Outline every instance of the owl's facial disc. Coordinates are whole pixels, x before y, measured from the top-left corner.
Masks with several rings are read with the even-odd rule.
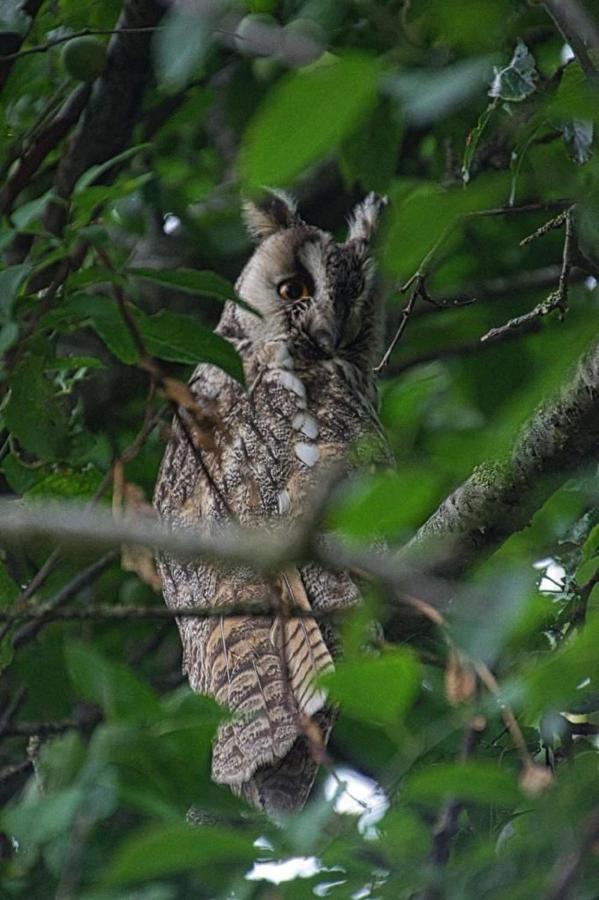
[[[363,328],[373,291],[373,271],[368,255],[369,244],[382,202],[372,194],[354,210],[346,243],[337,244],[328,233],[304,223],[298,215],[292,200],[286,195],[279,193],[268,197],[261,206],[250,203],[245,204],[246,223],[258,246],[241,275],[236,286],[239,296],[262,315],[260,319],[248,316],[247,333],[255,344],[284,339],[295,358],[308,361],[348,353]]]

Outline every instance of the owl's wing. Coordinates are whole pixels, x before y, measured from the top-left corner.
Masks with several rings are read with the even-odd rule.
[[[191,605],[203,606],[272,605],[274,597],[281,607],[280,616],[244,616],[201,619],[184,618],[179,623],[184,655],[184,666],[193,689],[209,695],[234,712],[236,717],[220,726],[213,752],[213,776],[215,781],[230,785],[256,804],[273,810],[272,792],[280,794],[286,778],[288,785],[286,808],[301,804],[299,790],[293,786],[293,772],[308,792],[317,770],[302,732],[301,714],[312,716],[325,706],[325,694],[314,685],[315,678],[332,667],[332,659],[316,620],[308,615],[311,606],[300,574],[296,568],[285,571],[273,585],[246,568],[224,570],[202,563],[185,563],[163,556],[159,561],[166,603],[172,608]],[[156,484],[155,502],[160,514],[174,525],[193,526],[213,531],[228,521],[218,494],[227,495],[226,465],[215,454],[203,453],[202,461],[176,425]],[[205,386],[208,398],[230,406],[240,399],[231,396],[229,387],[214,384],[215,375],[211,371],[206,386],[201,373],[193,379],[193,391],[198,397]],[[302,611],[302,616],[292,616],[294,607]]]

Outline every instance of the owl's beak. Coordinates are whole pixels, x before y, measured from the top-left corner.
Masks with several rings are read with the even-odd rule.
[[[339,347],[343,338],[343,329],[341,323],[335,323],[330,329],[318,329],[313,336],[316,343],[325,356],[333,356],[335,352]]]

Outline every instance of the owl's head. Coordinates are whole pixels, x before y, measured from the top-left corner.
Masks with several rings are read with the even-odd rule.
[[[255,345],[265,342],[284,340],[295,360],[302,362],[334,357],[345,358],[365,367],[370,365],[377,351],[378,338],[374,305],[374,268],[370,255],[370,244],[381,210],[387,201],[371,193],[353,210],[345,242],[337,243],[330,234],[304,222],[298,214],[293,199],[282,193],[272,193],[260,204],[248,202],[244,209],[247,228],[258,245],[236,284],[237,295],[260,313],[260,318],[248,314],[245,324],[246,333]]]

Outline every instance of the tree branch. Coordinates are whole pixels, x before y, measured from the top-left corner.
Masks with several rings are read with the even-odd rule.
[[[534,513],[577,467],[596,460],[599,444],[599,342],[595,342],[578,366],[576,373],[559,398],[541,407],[523,430],[513,450],[510,461],[504,464],[486,463],[478,467],[469,479],[450,495],[422,527],[400,555],[400,559],[415,557],[429,561],[425,567],[439,576],[456,577],[463,573],[475,560],[489,554],[512,534],[526,526]]]
[[[152,74],[151,45],[153,30],[163,16],[166,7],[157,0],[126,0],[114,34],[109,44],[105,69],[99,79],[94,83],[92,93],[82,118],[59,165],[56,177],[56,190],[59,198],[68,198],[80,176],[93,165],[104,163],[119,154],[127,145],[139,113],[144,92]],[[49,231],[60,234],[65,222],[64,205],[51,203],[47,211],[45,224]]]
[[[590,51],[599,49],[599,33],[593,21],[581,3],[576,0],[544,0],[543,4],[565,40],[571,47],[586,75],[590,77],[597,76],[598,70],[592,58]]]

